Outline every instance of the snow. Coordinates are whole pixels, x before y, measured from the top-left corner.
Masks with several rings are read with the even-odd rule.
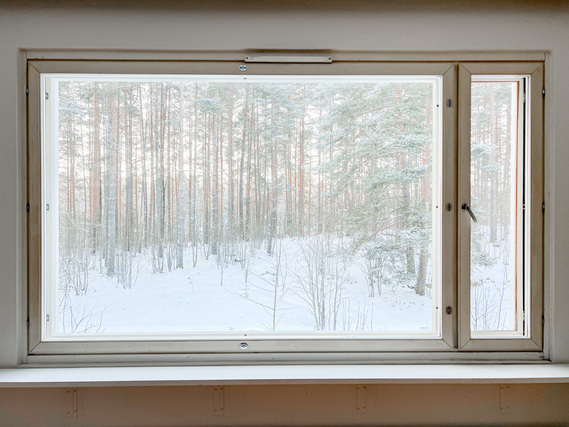
[[[329,333],[354,332],[436,334],[433,330],[433,314],[436,310],[435,303],[430,295],[420,296],[405,284],[383,284],[381,294],[370,298],[364,274],[357,259],[352,259],[345,266],[340,266],[343,279],[335,330],[329,313],[324,331],[317,331],[315,320],[301,283],[307,277],[302,262],[302,239],[284,238],[277,241],[283,251],[269,255],[263,247],[250,254],[248,269],[237,262],[224,264],[223,281],[217,256],[210,254],[207,258],[203,247],[198,247],[197,267],[192,267],[192,247],[185,248],[184,269],[153,273],[149,254],[139,253],[132,263],[137,275],[132,289],[125,288],[115,278],[108,278],[94,264],[89,271],[89,285],[86,293],[81,295],[59,293],[55,336],[86,336],[180,334],[267,332],[275,333],[322,332]],[[275,270],[280,254],[281,265],[275,299]],[[273,314],[276,328],[273,332]]]

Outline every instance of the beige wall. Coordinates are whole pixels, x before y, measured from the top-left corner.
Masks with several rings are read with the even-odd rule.
[[[25,202],[23,166],[25,158],[22,142],[22,86],[19,82],[18,50],[24,48],[53,49],[142,49],[146,50],[313,49],[402,51],[489,50],[550,50],[547,65],[547,167],[551,189],[546,212],[548,220],[546,259],[548,282],[546,307],[551,358],[557,362],[569,362],[569,190],[569,12],[563,1],[544,3],[525,1],[500,1],[492,2],[438,1],[434,2],[404,1],[265,1],[163,2],[148,0],[124,2],[74,0],[72,6],[61,7],[62,1],[10,1],[0,2],[0,193],[0,367],[14,367],[23,361],[24,348],[21,330],[24,324],[22,274],[25,268],[23,217]],[[67,419],[65,413],[65,389],[0,390],[0,425],[100,425],[104,419],[107,425],[180,425],[193,420],[197,424],[309,424],[410,423],[504,423],[518,420],[569,423],[569,389],[567,385],[513,385],[511,415],[498,413],[498,385],[395,385],[369,387],[370,402],[366,416],[354,413],[355,386],[234,386],[225,388],[225,416],[212,416],[212,389],[203,387],[79,389],[79,419]],[[81,7],[95,3],[97,7]]]
[[[228,425],[259,426],[326,425],[477,425],[569,425],[569,384],[547,385],[511,385],[501,402],[504,410],[500,411],[500,385],[413,385],[367,385],[366,390],[367,397],[365,409],[356,410],[356,385],[225,386],[224,391],[223,415],[215,415],[214,387],[85,388],[77,390],[77,418],[72,418],[67,414],[72,408],[69,389],[14,389],[0,390],[0,425],[5,427],[33,425],[38,426],[129,426]]]

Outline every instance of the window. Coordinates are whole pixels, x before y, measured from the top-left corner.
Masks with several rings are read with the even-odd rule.
[[[465,136],[460,138],[460,172],[459,196],[464,196],[461,208],[469,214],[459,216],[459,247],[461,288],[459,295],[461,301],[461,347],[474,349],[517,348],[533,349],[541,347],[543,306],[543,213],[544,209],[543,176],[543,66],[539,64],[462,64],[460,70],[460,90],[464,93],[470,89],[470,96],[461,97],[460,127]],[[519,341],[522,336],[532,338]],[[471,310],[464,310],[469,303]]]
[[[219,354],[223,357],[284,357],[288,355],[366,355],[370,360],[387,353],[506,351],[542,351],[543,199],[542,63],[365,62],[301,56],[207,61],[28,61],[29,109],[29,354],[34,355],[155,353],[162,354]]]

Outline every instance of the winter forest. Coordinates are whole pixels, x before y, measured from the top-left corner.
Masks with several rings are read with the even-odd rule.
[[[520,314],[523,307],[523,285],[520,271],[524,269],[523,252],[519,243],[523,241],[523,216],[519,214],[520,206],[525,203],[524,194],[523,171],[525,158],[522,140],[524,128],[519,126],[524,119],[520,104],[521,81],[477,81],[472,83],[471,142],[471,203],[479,221],[471,223],[471,327],[473,331],[522,331]]]
[[[57,188],[58,265],[53,308],[54,334],[129,334],[230,332],[353,332],[438,334],[438,300],[440,291],[438,239],[433,230],[439,229],[438,171],[440,110],[437,78],[343,79],[313,80],[288,78],[248,81],[224,78],[126,78],[56,78],[52,100],[57,119]],[[473,196],[480,220],[472,239],[473,305],[473,329],[485,330],[511,329],[512,262],[511,223],[512,161],[517,146],[512,146],[512,83],[489,83],[476,93],[480,113],[473,114],[472,178],[476,180]]]

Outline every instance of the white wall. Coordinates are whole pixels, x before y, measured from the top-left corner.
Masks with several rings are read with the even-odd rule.
[[[551,330],[551,359],[557,362],[569,362],[569,158],[569,85],[567,81],[569,70],[569,8],[563,8],[558,1],[553,7],[522,2],[523,7],[508,10],[502,2],[489,11],[480,10],[466,2],[439,2],[421,11],[412,10],[421,2],[408,1],[377,3],[357,0],[353,2],[336,2],[329,6],[324,2],[297,2],[288,8],[277,2],[264,2],[261,10],[256,9],[254,2],[243,2],[243,11],[230,3],[217,2],[212,6],[191,10],[172,0],[168,8],[152,1],[132,1],[130,7],[110,8],[81,8],[77,0],[74,7],[53,6],[63,2],[53,1],[51,7],[0,7],[0,365],[4,368],[18,365],[21,345],[17,328],[23,327],[25,315],[22,311],[22,273],[25,269],[24,226],[25,189],[22,171],[25,159],[22,135],[21,97],[18,92],[25,88],[19,83],[18,48],[57,49],[142,49],[147,50],[308,49],[407,51],[484,50],[547,50],[552,52],[546,65],[548,80],[546,134],[549,153],[546,164],[549,172],[551,197],[547,206],[550,227],[547,237],[549,255],[546,260],[550,282],[550,304],[546,307],[553,323]],[[29,0],[22,3],[28,5],[41,3]]]

